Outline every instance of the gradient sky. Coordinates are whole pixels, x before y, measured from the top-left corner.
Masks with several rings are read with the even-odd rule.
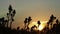
[[[32,22],[40,20],[41,21],[48,21],[51,14],[55,14],[53,15],[56,16],[59,20],[60,18],[60,0],[0,0],[0,17],[4,17],[2,16],[6,17],[6,14],[8,11],[9,4],[11,4],[14,10],[15,9],[16,10],[16,14],[14,24],[13,22],[13,27],[22,26],[23,22],[24,24],[24,19],[29,16],[33,17],[32,18]]]

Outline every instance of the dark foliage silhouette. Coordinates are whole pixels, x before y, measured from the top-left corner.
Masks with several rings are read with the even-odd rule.
[[[57,18],[56,23],[59,24],[59,20]]]
[[[27,25],[27,18],[26,17],[24,23],[25,25],[25,29]]]
[[[41,24],[39,20],[37,23],[39,28],[40,23]]]
[[[9,23],[10,23],[10,29],[12,25],[13,20],[14,22],[14,17],[16,13],[15,9],[13,10],[11,5],[10,4],[8,9],[9,11],[7,14],[8,21],[7,24],[7,28]]]
[[[30,23],[31,19],[32,21],[31,16],[28,17],[28,23],[27,28],[29,31],[29,27],[28,27]]]
[[[49,25],[50,23],[52,29],[52,25],[53,21],[57,18],[52,15],[54,14],[52,14],[47,24]]]
[[[14,21],[14,17],[16,13],[15,9],[12,9],[12,6],[10,4],[8,9],[9,11],[7,14],[7,19],[4,18],[6,17],[1,17],[0,20],[0,34],[60,34],[60,21],[52,14],[50,17],[49,21],[47,23],[48,27],[45,27],[42,31],[36,30],[35,31],[35,27],[37,29],[41,23],[39,22],[41,21],[37,21],[38,27],[35,25],[31,27],[31,29],[28,27],[32,19],[31,20],[31,16],[30,15],[27,19],[26,17],[24,21],[25,26],[24,24],[25,27],[20,29],[19,25],[16,29],[11,29],[12,22]],[[51,25],[51,29],[49,29],[49,25]],[[10,22],[10,27],[8,27],[8,26]],[[54,22],[55,19],[55,24],[53,24]]]
[[[24,21],[25,27],[24,29],[29,30],[29,25],[31,20],[32,20],[30,16],[27,18],[26,17]]]
[[[31,31],[35,31],[34,30],[33,28],[37,28],[37,26],[35,25],[31,27]]]
[[[28,18],[28,25],[29,25],[31,20],[32,20],[30,16]]]

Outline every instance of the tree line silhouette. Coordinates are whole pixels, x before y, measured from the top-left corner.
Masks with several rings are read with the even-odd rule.
[[[37,21],[38,27],[35,25],[32,26],[30,30],[29,25],[30,24],[32,20],[31,16],[29,16],[29,17],[24,19],[24,28],[19,29],[20,27],[18,25],[17,29],[10,29],[12,28],[12,24],[14,20],[14,17],[16,13],[15,9],[14,8],[13,10],[11,5],[9,5],[8,10],[9,10],[7,14],[7,19],[5,19],[5,17],[0,18],[0,34],[60,34],[60,21],[52,14],[50,17],[49,22],[48,20],[47,25],[42,31],[36,30],[33,29],[36,28],[37,29],[41,23],[39,20]],[[49,25],[51,25],[51,29],[50,30]],[[55,20],[55,24],[53,24],[54,22]],[[10,25],[8,24],[10,23]],[[9,25],[9,28],[8,26]]]

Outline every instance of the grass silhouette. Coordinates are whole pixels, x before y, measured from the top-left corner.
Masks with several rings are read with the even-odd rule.
[[[30,15],[27,19],[26,17],[24,21],[25,26],[24,24],[25,27],[21,29],[19,29],[20,27],[18,25],[17,29],[11,29],[12,22],[14,21],[14,17],[16,13],[16,11],[12,9],[12,6],[10,4],[8,9],[9,11],[7,14],[7,19],[5,21],[5,17],[0,18],[0,34],[60,34],[60,23],[58,19],[53,15],[51,15],[49,21],[47,23],[48,27],[45,27],[42,31],[36,30],[33,29],[38,27],[35,25],[31,27],[31,29],[27,26],[29,25],[31,20],[32,20]],[[40,21],[37,21],[38,26],[39,28],[40,22]],[[55,19],[56,21],[56,23],[54,25],[53,22]],[[49,23],[51,25],[51,29],[49,29]],[[8,23],[10,23],[10,27],[8,27]],[[5,26],[6,24],[6,28]],[[27,23],[28,23],[28,24],[27,25]]]

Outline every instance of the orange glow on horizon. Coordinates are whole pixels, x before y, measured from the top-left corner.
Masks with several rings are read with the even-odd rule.
[[[46,25],[47,21],[42,21],[39,27],[38,26],[38,30],[41,30],[39,31],[43,30]]]
[[[38,26],[37,22],[33,22],[29,25],[30,29],[33,25],[36,25],[38,28],[35,30],[41,30],[39,31],[43,30],[46,25],[47,21],[41,21],[41,23],[39,27]]]

